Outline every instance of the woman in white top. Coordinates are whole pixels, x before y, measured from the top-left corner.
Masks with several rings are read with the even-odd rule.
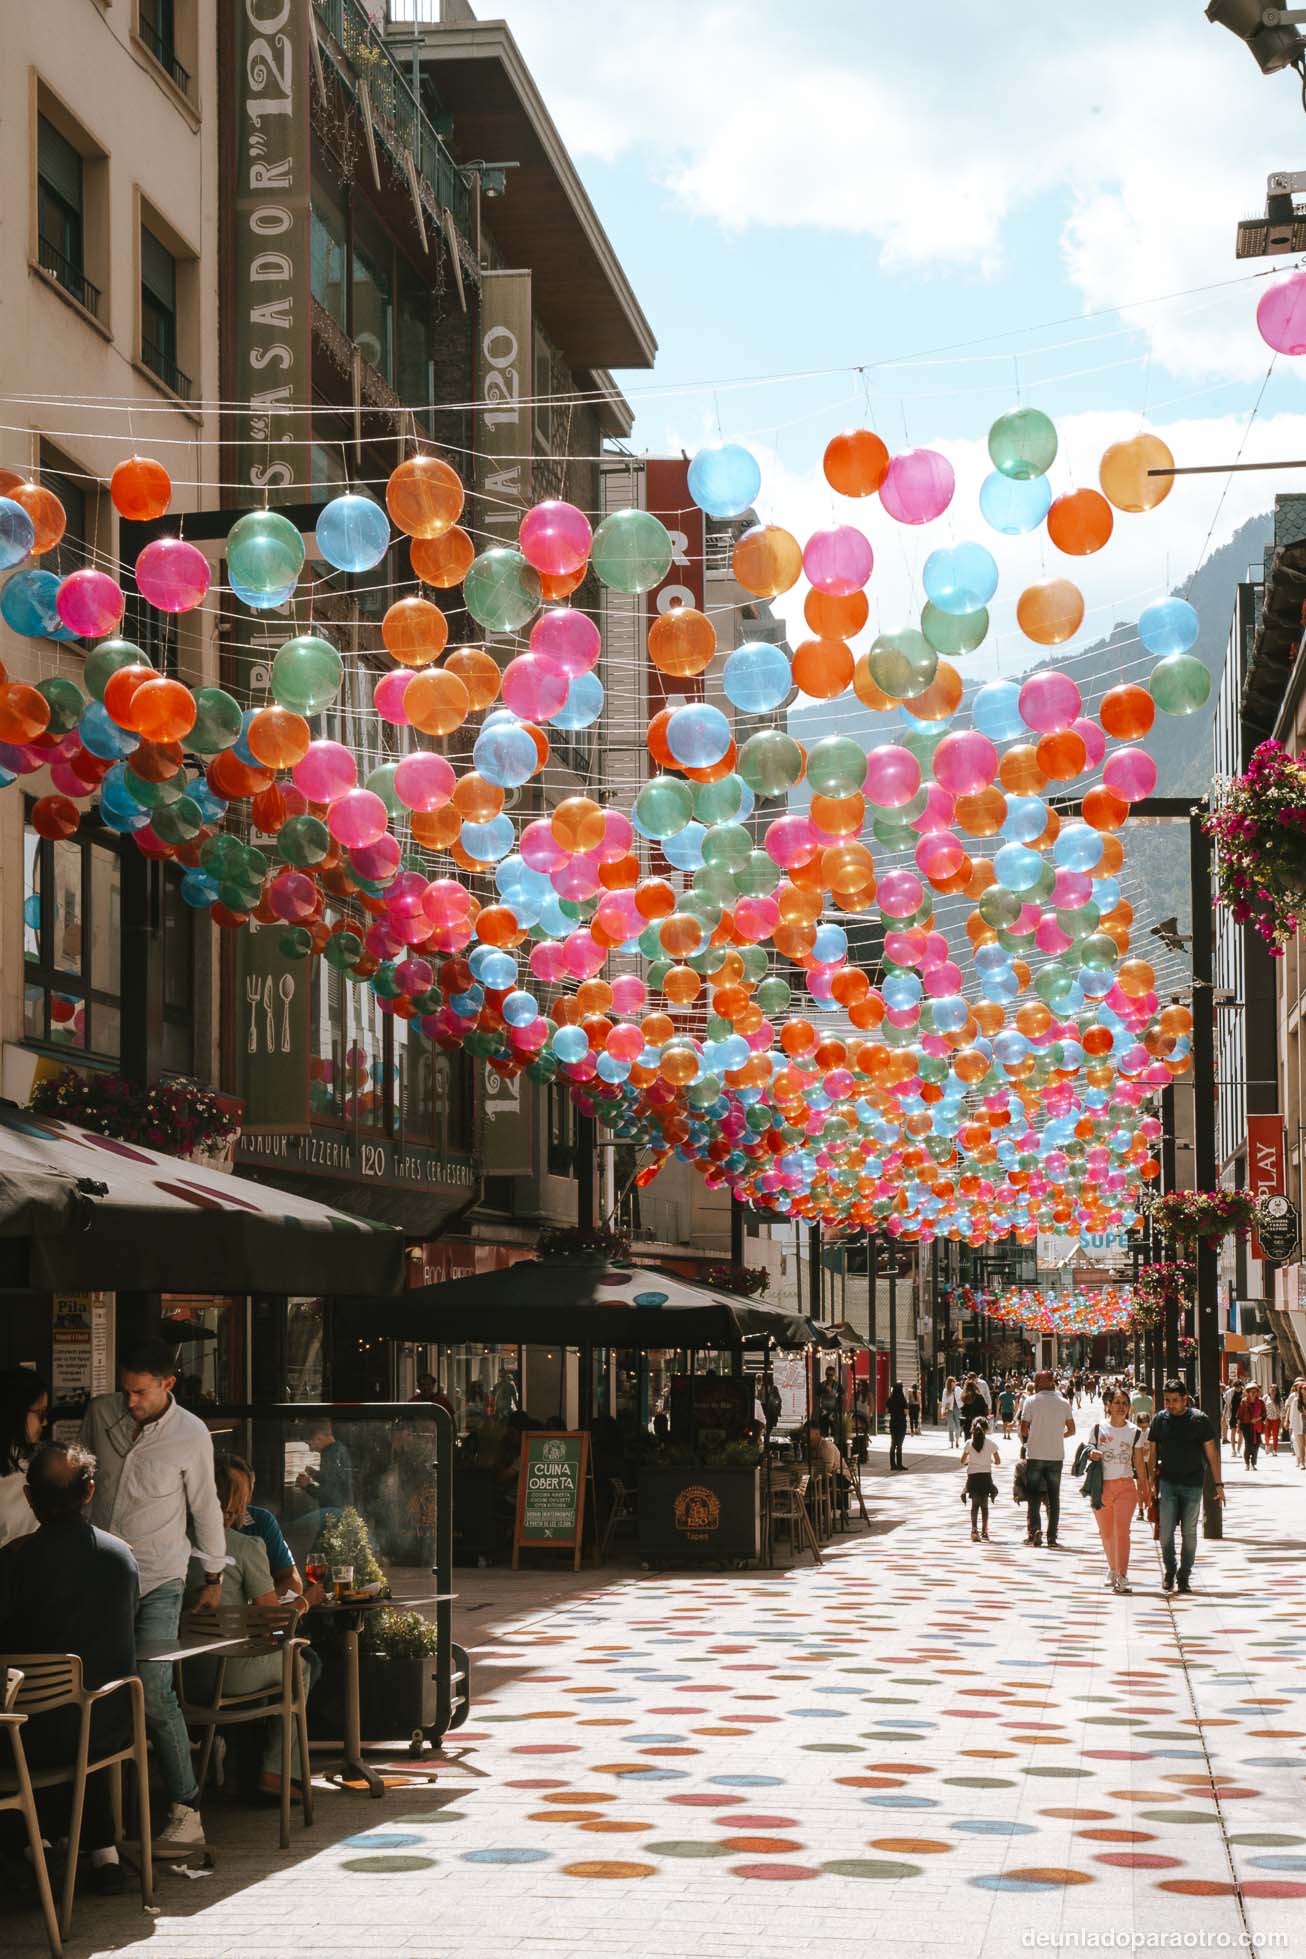
[[[955,1377],[948,1376],[940,1404],[940,1410],[946,1420],[948,1432],[948,1446],[955,1449],[961,1438],[960,1398]]]
[[[970,1439],[962,1453],[962,1466],[966,1473],[966,1494],[970,1501],[972,1541],[989,1538],[988,1523],[989,1504],[996,1492],[991,1470],[1000,1464],[1000,1455],[995,1445],[988,1437],[987,1423],[980,1417],[973,1422]]]
[[[1140,1429],[1130,1418],[1130,1397],[1122,1387],[1112,1391],[1107,1407],[1108,1422],[1093,1425],[1090,1459],[1103,1465],[1103,1506],[1095,1512],[1108,1564],[1108,1584],[1116,1593],[1128,1593],[1132,1589],[1127,1582],[1131,1527],[1136,1506],[1145,1510],[1150,1500],[1146,1454]]]
[[[11,1369],[0,1372],[0,1546],[35,1530],[38,1523],[24,1495],[27,1465],[43,1433],[49,1411],[49,1386],[30,1369]]]
[[[1299,1377],[1293,1384],[1287,1403],[1287,1419],[1296,1459],[1299,1469],[1306,1469],[1306,1381]]]

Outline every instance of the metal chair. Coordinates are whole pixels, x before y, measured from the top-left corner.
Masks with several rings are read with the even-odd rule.
[[[71,1787],[67,1864],[59,1920],[61,1934],[67,1936],[71,1918],[88,1775],[110,1772],[114,1843],[122,1842],[122,1764],[132,1760],[136,1770],[142,1904],[154,1903],[144,1697],[142,1683],[135,1675],[91,1690],[84,1687],[81,1657],[73,1654],[0,1654],[0,1668],[16,1668],[21,1675],[12,1710],[26,1719],[70,1706],[78,1710],[78,1736],[74,1761],[68,1766],[34,1768],[26,1764],[14,1778],[18,1795],[25,1776],[32,1791],[67,1785]],[[91,1757],[91,1720],[95,1705],[124,1690],[130,1698],[132,1739],[125,1747]],[[8,1803],[10,1778],[0,1779],[0,1807]],[[20,1758],[21,1744],[15,1733],[15,1761]]]
[[[615,1477],[610,1479],[612,1502],[599,1547],[600,1560],[606,1557],[611,1539],[619,1527],[626,1525],[638,1528],[638,1492],[625,1485],[621,1479]]]
[[[6,1792],[7,1778],[0,1778],[0,1813],[14,1810],[23,1816],[49,1944],[54,1959],[61,1959],[62,1941],[44,1851],[44,1845],[21,1735],[27,1715],[11,1711],[23,1682],[23,1674],[14,1668],[4,1676],[5,1688],[0,1716],[0,1731],[8,1736],[14,1769],[12,1792]]]
[[[806,1502],[806,1496],[811,1478],[805,1474],[794,1480],[779,1477],[772,1484],[770,1512],[768,1522],[769,1542],[774,1540],[775,1526],[784,1523],[791,1546],[796,1554],[801,1544],[810,1550],[816,1564],[822,1563],[819,1545]]]
[[[314,1822],[306,1707],[306,1684],[299,1658],[310,1642],[293,1634],[300,1615],[292,1605],[244,1605],[189,1612],[183,1630],[200,1637],[241,1640],[242,1644],[214,1655],[215,1673],[211,1698],[207,1701],[191,1698],[186,1685],[186,1662],[177,1663],[177,1695],[186,1723],[205,1731],[196,1778],[202,1794],[207,1779],[217,1729],[279,1719],[281,1732],[280,1847],[289,1848],[292,1768],[292,1731],[298,1730],[305,1827]],[[224,1692],[227,1663],[275,1655],[281,1656],[279,1679],[242,1694]]]

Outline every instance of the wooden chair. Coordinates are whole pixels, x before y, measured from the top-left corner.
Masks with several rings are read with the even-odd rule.
[[[624,1484],[622,1479],[610,1478],[611,1506],[599,1547],[600,1560],[606,1557],[610,1542],[617,1529],[623,1526],[638,1527],[638,1493]]]
[[[810,1550],[816,1563],[822,1563],[819,1545],[806,1502],[811,1477],[804,1474],[796,1479],[777,1477],[772,1484],[770,1514],[768,1522],[769,1541],[774,1541],[776,1524],[784,1524],[795,1555],[801,1545]]]
[[[78,1736],[74,1761],[68,1766],[30,1768],[27,1764],[15,1777],[18,1794],[25,1776],[32,1791],[70,1784],[71,1790],[67,1864],[58,1928],[67,1937],[71,1920],[87,1780],[92,1773],[108,1772],[111,1776],[111,1799],[115,1843],[122,1842],[122,1764],[134,1761],[136,1772],[142,1904],[154,1903],[143,1683],[135,1675],[89,1691],[84,1685],[81,1659],[78,1655],[0,1654],[0,1668],[17,1668],[22,1676],[14,1700],[13,1711],[26,1718],[70,1707],[78,1709]],[[127,1746],[91,1758],[91,1725],[94,1706],[121,1691],[129,1695],[132,1736]],[[8,1778],[0,1779],[0,1806],[4,1806],[10,1791]],[[16,1763],[21,1755],[21,1741],[14,1735]]]
[[[292,1774],[292,1733],[298,1730],[305,1827],[314,1822],[306,1707],[306,1684],[299,1658],[310,1642],[293,1634],[299,1617],[296,1607],[247,1605],[189,1612],[182,1630],[199,1637],[241,1640],[241,1644],[214,1655],[215,1673],[211,1698],[206,1701],[191,1697],[186,1682],[185,1661],[177,1664],[177,1691],[182,1714],[189,1725],[205,1730],[196,1780],[202,1793],[207,1779],[217,1730],[277,1718],[281,1729],[280,1847],[289,1848]],[[227,1663],[279,1654],[281,1659],[279,1678],[264,1687],[241,1693],[225,1692]]]
[[[13,1767],[13,1791],[6,1790],[9,1778],[0,1773],[0,1813],[14,1810],[23,1816],[49,1944],[54,1959],[61,1959],[62,1941],[44,1851],[44,1845],[21,1735],[27,1715],[11,1711],[23,1682],[22,1672],[13,1669],[2,1675],[5,1689],[0,1714],[0,1732],[8,1737]]]

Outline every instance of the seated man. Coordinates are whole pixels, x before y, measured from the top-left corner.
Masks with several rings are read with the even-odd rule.
[[[852,1474],[840,1451],[836,1441],[831,1437],[823,1433],[820,1419],[814,1419],[809,1423],[808,1432],[809,1456],[814,1466],[820,1471],[842,1477],[847,1483],[852,1481]]]
[[[91,1526],[85,1514],[94,1493],[95,1457],[80,1445],[48,1442],[38,1446],[27,1467],[26,1497],[39,1527],[0,1549],[0,1653],[77,1654],[82,1660],[84,1685],[92,1690],[136,1673],[135,1628],[140,1579],[135,1558],[125,1542]],[[81,1843],[90,1856],[92,1888],[104,1894],[120,1891],[124,1878],[114,1843],[108,1772],[88,1777]],[[72,1707],[30,1716],[22,1731],[25,1753],[32,1768],[67,1766],[75,1757],[79,1715]],[[131,1732],[129,1695],[125,1690],[96,1705],[91,1716],[91,1758],[126,1746]],[[52,1838],[67,1834],[70,1784],[37,1793],[43,1831]]]

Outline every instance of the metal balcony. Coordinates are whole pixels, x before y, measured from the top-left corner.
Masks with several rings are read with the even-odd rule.
[[[101,290],[87,278],[79,266],[74,264],[45,236],[41,235],[38,241],[38,261],[42,269],[48,273],[92,316],[99,319]]]
[[[154,373],[173,394],[183,401],[190,401],[192,386],[191,378],[175,364],[173,360],[150,341],[143,339],[141,349],[142,363]]]

